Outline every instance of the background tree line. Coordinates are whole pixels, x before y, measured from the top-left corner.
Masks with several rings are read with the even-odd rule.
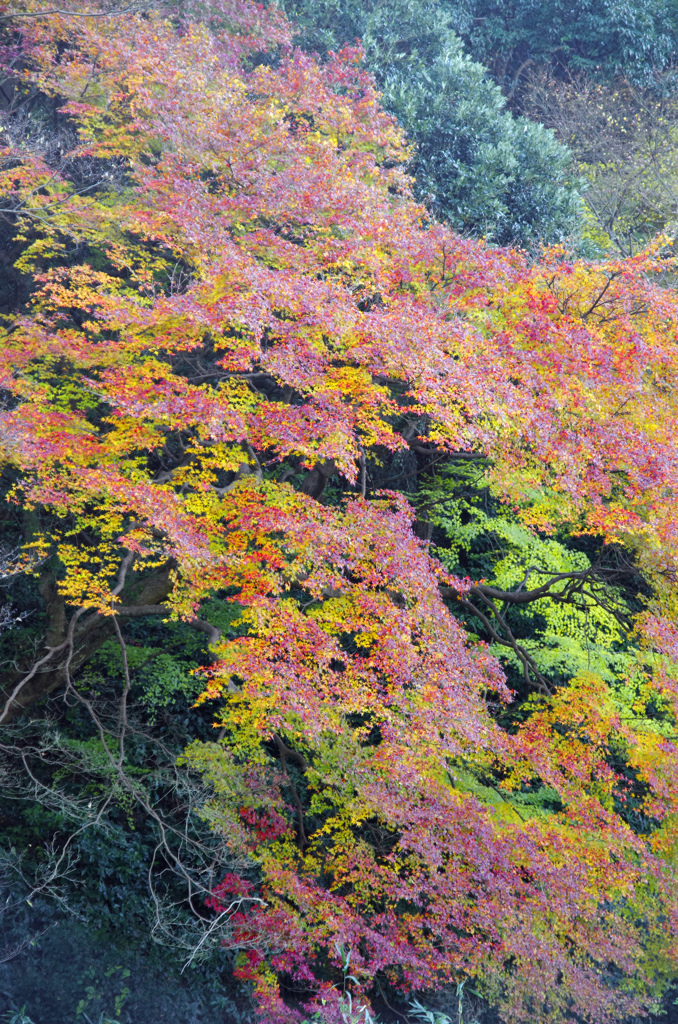
[[[658,232],[672,233],[676,219],[676,57],[678,53],[678,14],[671,3],[463,3],[398,0],[366,3],[286,0],[285,9],[299,25],[298,41],[303,47],[323,53],[362,38],[368,65],[382,87],[384,104],[394,112],[417,147],[412,167],[420,196],[435,215],[446,219],[458,230],[484,236],[497,243],[530,246],[568,241],[586,255],[635,252]]]

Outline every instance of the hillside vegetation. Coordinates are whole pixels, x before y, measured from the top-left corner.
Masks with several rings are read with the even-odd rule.
[[[678,347],[678,305],[669,202],[654,219],[641,213],[673,174],[671,148],[630,215],[605,228],[605,197],[635,159],[650,121],[671,140],[671,11],[634,9],[645,48],[637,51],[626,14],[603,47],[602,22],[544,6],[550,35],[517,10],[503,36],[497,11],[414,2],[260,5],[238,0],[52,8],[21,0],[0,15],[0,237],[4,274],[0,347],[0,642],[2,669],[0,712],[0,1008],[14,1024],[217,1024],[445,1024],[484,1021],[609,1024],[640,1019],[670,1005],[678,964]],[[598,117],[615,140],[634,108],[633,144],[611,152],[617,171],[590,151]]]

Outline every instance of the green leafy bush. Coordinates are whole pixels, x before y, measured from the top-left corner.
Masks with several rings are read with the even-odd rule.
[[[437,218],[447,220],[457,231],[486,237],[494,243],[526,246],[563,240],[577,228],[581,207],[578,181],[571,176],[569,152],[547,129],[526,119],[513,117],[499,88],[490,79],[484,67],[467,54],[453,27],[454,20],[447,6],[419,0],[391,0],[387,3],[326,2],[318,4],[313,0],[286,0],[284,7],[299,23],[299,41],[308,49],[330,50],[362,38],[368,68],[374,73],[381,88],[384,106],[395,115],[416,147],[412,165],[417,192]]]

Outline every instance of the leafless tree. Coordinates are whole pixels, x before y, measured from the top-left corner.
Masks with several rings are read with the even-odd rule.
[[[587,232],[591,238],[625,256],[633,254],[658,232],[673,234],[678,223],[678,98],[668,78],[657,77],[652,88],[641,89],[622,79],[610,84],[593,81],[582,76],[563,81],[547,73],[532,78],[524,100],[525,112],[554,130],[558,138],[569,147],[573,155],[573,170],[589,183],[585,196],[589,219]]]

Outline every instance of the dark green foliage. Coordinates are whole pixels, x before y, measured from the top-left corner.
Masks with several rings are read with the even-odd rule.
[[[368,68],[374,73],[383,92],[383,103],[397,118],[417,148],[412,167],[416,180],[416,191],[437,218],[448,220],[458,232],[485,236],[494,243],[527,246],[564,240],[576,227],[580,206],[578,183],[569,177],[569,152],[543,127],[511,114],[499,88],[489,78],[484,68],[467,54],[454,30],[458,22],[445,4],[414,0],[391,0],[387,3],[328,2],[319,4],[312,0],[286,0],[285,9],[299,22],[301,45],[324,52],[362,38]]]
[[[58,917],[46,907],[34,914],[33,924],[44,931],[35,941],[29,955],[22,955],[0,967],[0,988],[5,994],[0,1003],[2,1009],[25,1008],[33,1024],[100,1024],[101,1019],[121,1024],[221,1024],[225,1019],[238,1021],[239,1014],[223,983],[214,977],[214,969],[190,970],[182,976],[181,966],[156,949],[129,945],[120,947],[111,943],[110,936],[96,934],[89,925]]]
[[[672,0],[522,0],[469,0],[465,16],[459,19],[459,29],[474,58],[487,65],[509,96],[519,89],[525,73],[540,65],[556,65],[566,71],[610,78],[620,74],[639,85],[651,84],[654,71],[672,67],[678,53],[678,8]],[[456,6],[444,0],[441,6],[456,10]]]
[[[175,759],[193,739],[212,739],[212,706],[200,711],[189,706],[203,683],[193,672],[209,661],[205,635],[185,625],[149,617],[125,624],[125,641],[132,682],[121,765],[120,699],[125,685],[118,641],[106,641],[78,679],[75,690],[87,695],[87,703],[59,694],[35,715],[2,730],[3,787],[0,796],[0,1013],[24,1008],[33,1024],[84,1024],[102,1019],[128,1024],[150,1021],[166,1024],[214,1024],[247,1020],[247,1006],[231,977],[231,963],[221,950],[219,936],[203,944],[203,956],[190,959],[207,917],[200,886],[212,887],[229,865],[219,841],[196,813],[205,794],[195,791],[189,773],[175,771]],[[202,611],[228,632],[238,607],[213,600]],[[187,877],[191,877],[195,901],[188,900]]]

